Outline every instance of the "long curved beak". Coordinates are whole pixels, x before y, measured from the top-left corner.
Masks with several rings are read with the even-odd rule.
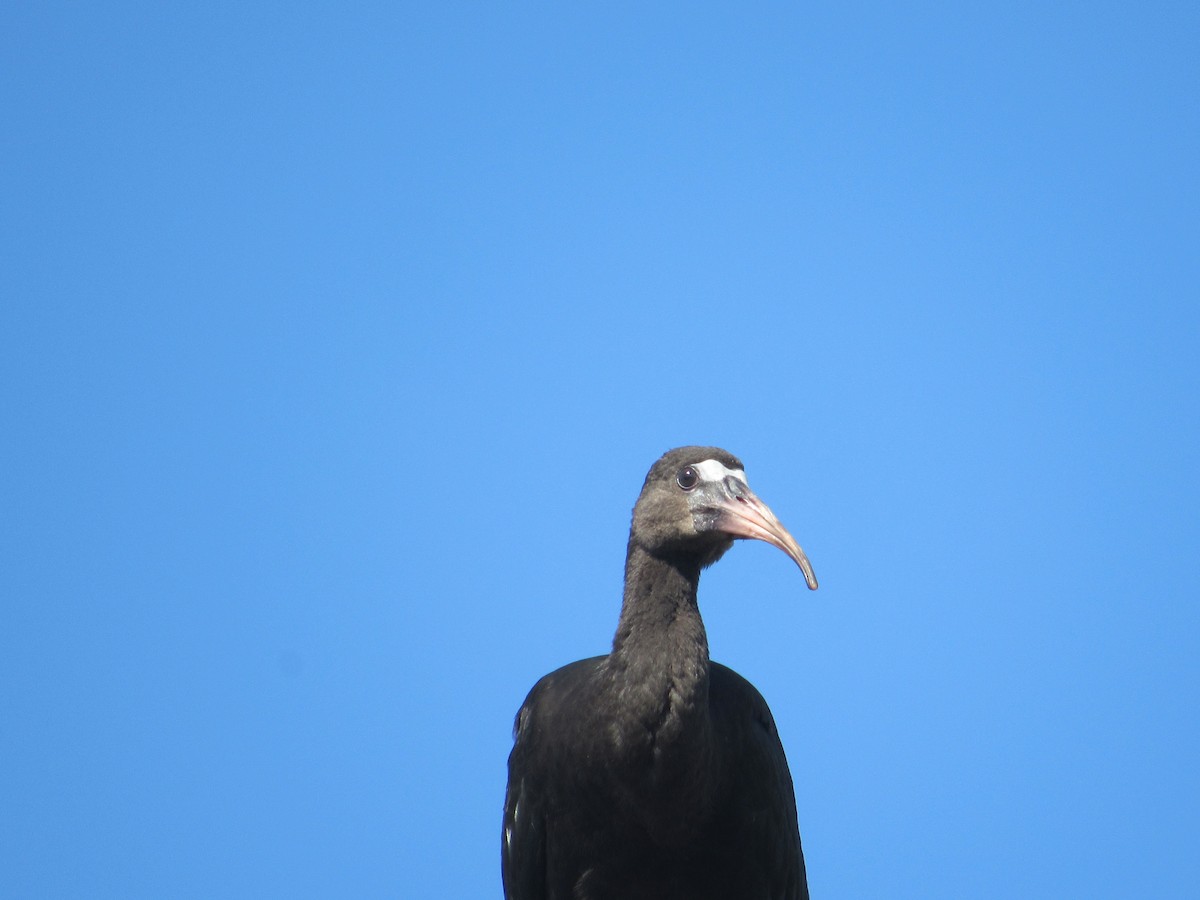
[[[744,483],[735,478],[726,478],[725,483],[726,491],[717,506],[719,514],[714,524],[717,529],[737,538],[755,539],[764,541],[782,550],[794,560],[801,570],[809,590],[817,590],[818,583],[808,558],[797,542],[768,507]]]

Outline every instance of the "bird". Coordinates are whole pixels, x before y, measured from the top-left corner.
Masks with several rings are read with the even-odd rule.
[[[784,551],[800,567],[809,590],[819,587],[806,554],[769,508],[749,489],[742,461],[721,448],[690,446],[667,451],[650,469],[633,510],[626,557],[623,602],[610,653],[565,665],[538,680],[515,716],[502,830],[502,880],[506,900],[802,900],[809,897],[791,776],[773,716],[758,689],[731,669],[712,661],[696,597],[701,570],[717,561],[739,539],[760,539]]]

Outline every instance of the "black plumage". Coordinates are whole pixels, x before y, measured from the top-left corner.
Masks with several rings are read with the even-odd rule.
[[[786,551],[802,569],[810,589],[818,586],[804,553],[771,512],[747,487],[741,461],[717,447],[685,447],[668,452],[652,466],[634,509],[627,554],[623,605],[611,653],[566,665],[538,681],[516,717],[504,817],[502,871],[507,900],[797,900],[809,897],[791,779],[772,715],[757,689],[735,672],[709,660],[706,635],[696,601],[700,569],[718,560],[737,538],[763,539]]]

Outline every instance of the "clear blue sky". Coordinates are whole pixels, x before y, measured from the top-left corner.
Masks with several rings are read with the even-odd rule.
[[[616,621],[628,514],[649,463],[674,444],[717,443],[744,458],[751,484],[804,544],[822,584],[812,595],[786,556],[762,544],[737,546],[700,584],[713,655],[753,680],[773,707],[791,762],[814,897],[1195,897],[1200,889],[1200,646],[1195,566],[1200,535],[1200,6],[1154,3],[964,4],[10,4],[0,14],[0,591],[0,896],[101,898],[498,897],[500,814],[512,716],[534,680],[554,666],[606,650]]]

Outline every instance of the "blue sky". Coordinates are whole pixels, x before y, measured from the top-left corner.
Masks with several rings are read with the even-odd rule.
[[[10,4],[0,16],[0,294],[0,894],[16,897],[499,897],[499,821],[512,716],[535,679],[558,665],[606,650],[616,621],[629,512],[649,463],[679,443],[718,443],[744,459],[752,485],[802,542],[822,583],[813,595],[781,552],[742,544],[705,575],[700,592],[713,655],[754,681],[772,705],[791,762],[814,897],[1194,897],[1200,886],[1197,545],[1200,344],[1198,11],[1188,4],[833,5],[496,4]]]

